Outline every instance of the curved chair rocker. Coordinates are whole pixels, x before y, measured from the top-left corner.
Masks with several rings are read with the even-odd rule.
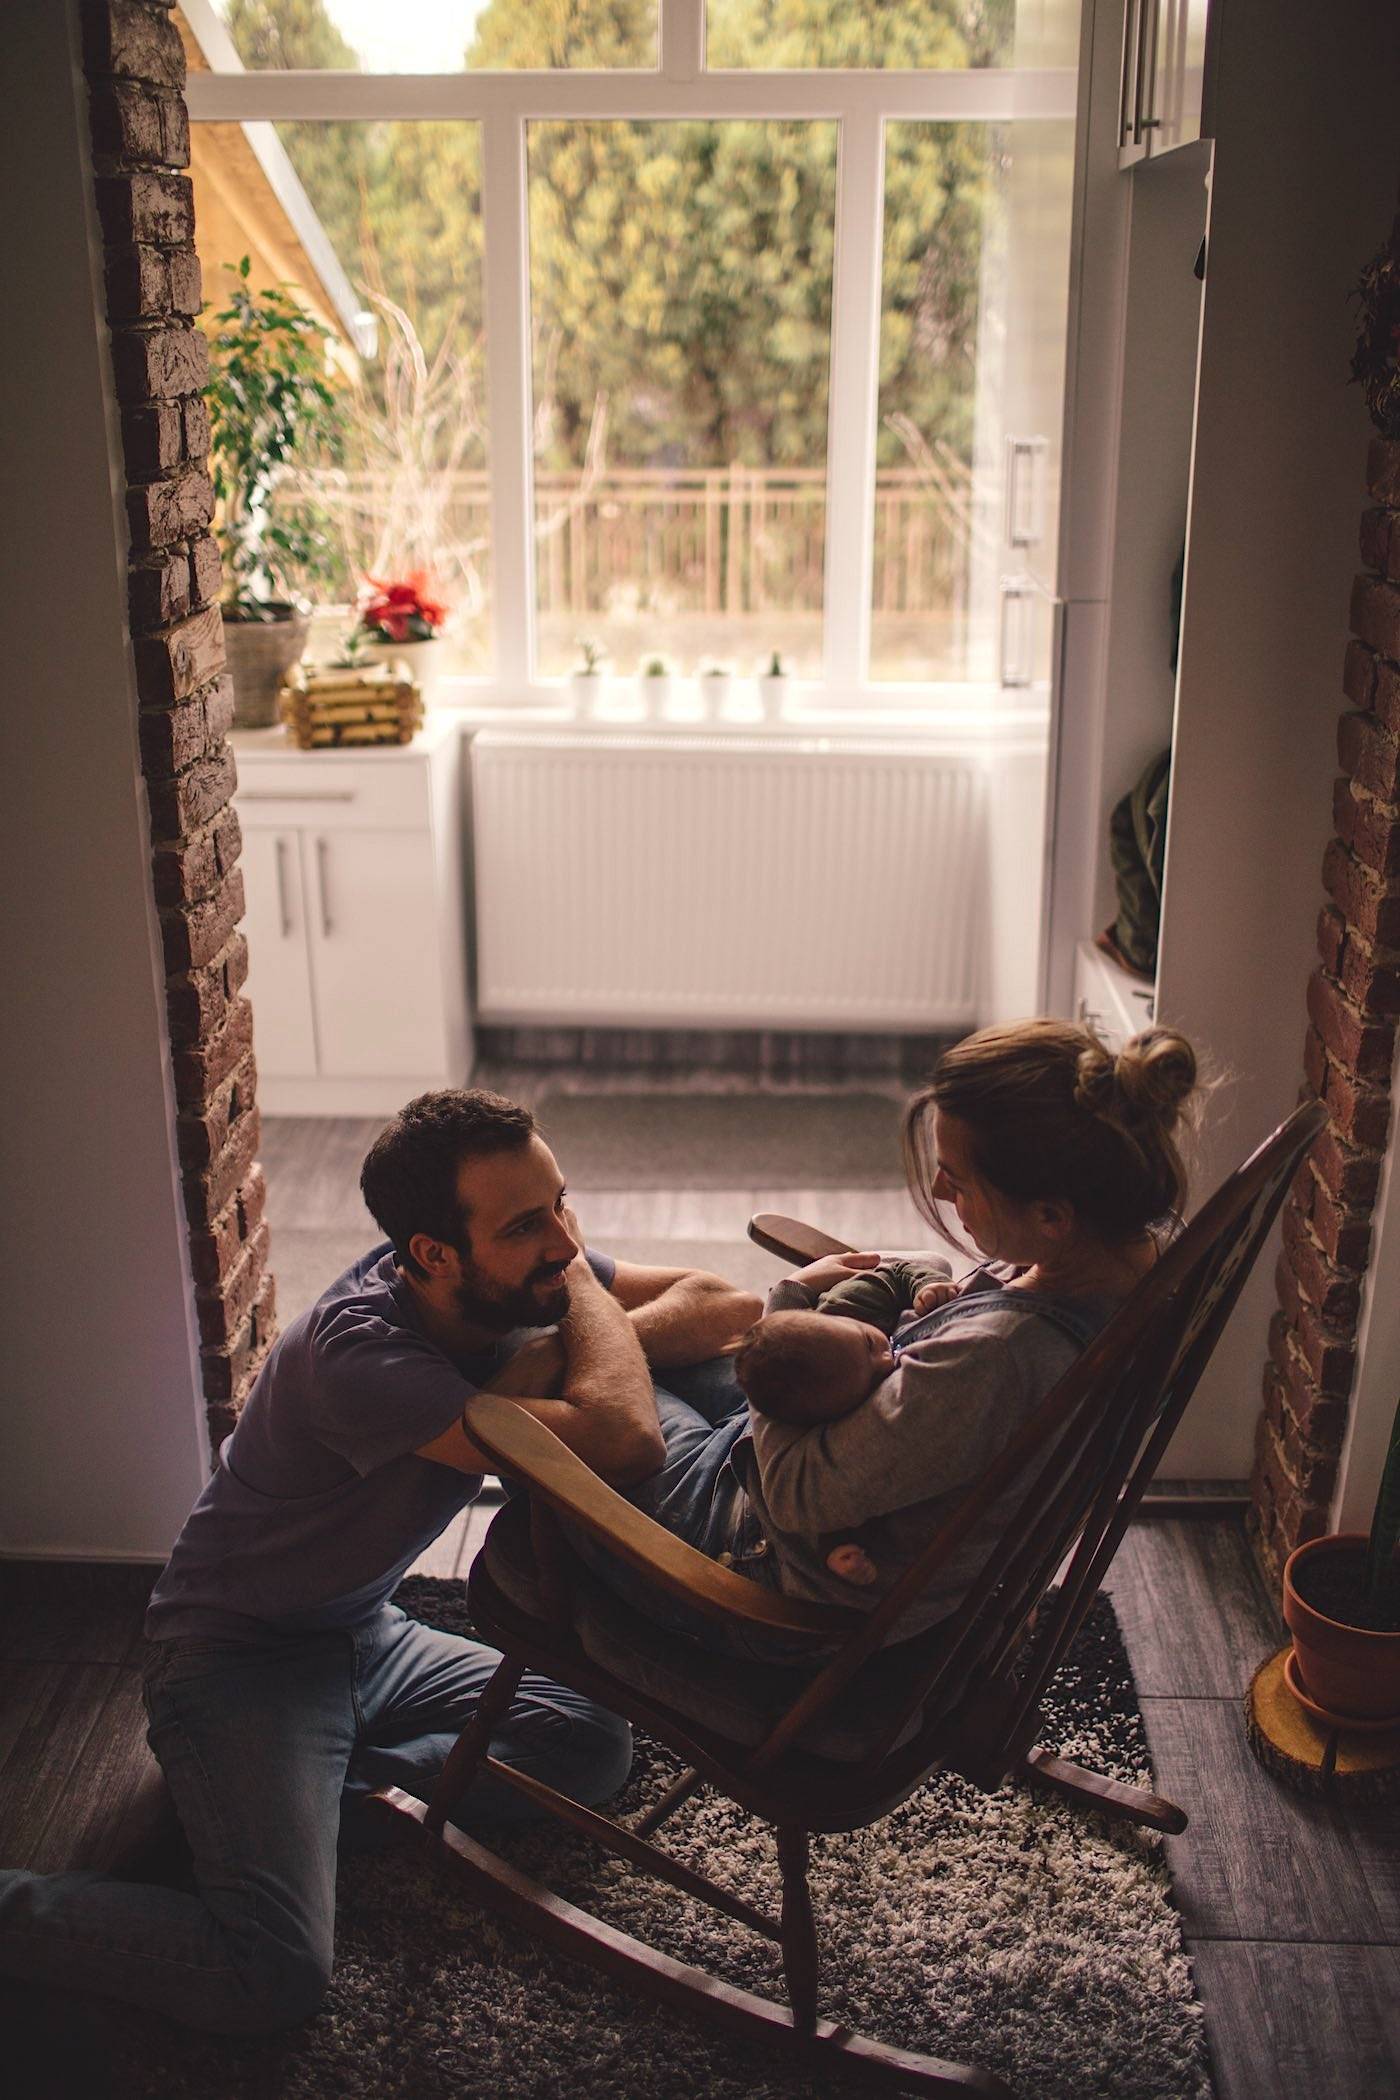
[[[1178,1833],[1187,1819],[1171,1802],[1069,1764],[1039,1744],[1041,1697],[1072,1640],[1210,1355],[1303,1154],[1326,1120],[1313,1103],[1298,1109],[1204,1206],[881,1603],[867,1614],[826,1609],[770,1591],[707,1559],[642,1516],[533,1419],[500,1396],[475,1395],[464,1415],[471,1437],[528,1490],[497,1515],[468,1581],[472,1619],[505,1656],[426,1805],[395,1789],[378,1798],[419,1825],[474,1899],[566,1954],[625,1978],[637,1989],[784,2052],[789,2069],[891,2091],[1007,2095],[994,2076],[858,2036],[817,2016],[818,1936],[806,1877],[810,1835],[860,1828],[888,1814],[939,1768],[952,1768],[988,1792],[1017,1776],[1108,1817]],[[789,2007],[746,1992],[662,1954],[560,1899],[449,1823],[447,1813],[482,1766],[606,1849],[780,1944]],[[489,1739],[527,1666],[571,1685],[650,1731],[686,1759],[689,1770],[629,1829],[490,1758]],[[708,1783],[775,1827],[782,1888],[781,1918],[770,1918],[652,1845],[651,1835],[696,1788]],[[805,1672],[744,1665],[667,1634],[600,1584],[571,1550],[560,1516],[703,1614],[811,1639],[815,1658]],[[886,1647],[888,1632],[973,1525],[1004,1497],[1013,1513],[996,1552],[953,1615],[917,1638]],[[766,1214],[749,1226],[756,1242],[794,1262],[843,1249],[844,1242]]]

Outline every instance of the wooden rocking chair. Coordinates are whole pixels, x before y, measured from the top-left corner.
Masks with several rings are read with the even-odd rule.
[[[1009,2090],[993,2075],[864,2038],[817,2016],[818,1938],[807,1878],[810,1835],[858,1829],[888,1814],[939,1768],[952,1768],[988,1792],[1015,1775],[1105,1816],[1178,1833],[1187,1819],[1171,1802],[1069,1764],[1039,1743],[1041,1697],[1064,1657],[1220,1334],[1302,1156],[1326,1119],[1312,1103],[1298,1109],[1210,1199],[874,1611],[842,1612],[783,1597],[706,1558],[646,1519],[531,1417],[500,1396],[475,1395],[464,1416],[471,1437],[528,1490],[497,1515],[468,1580],[474,1624],[505,1656],[427,1804],[390,1789],[379,1800],[419,1825],[474,1899],[569,1956],[591,1962],[652,1996],[782,2050],[790,2069],[893,2091],[1003,2095]],[[688,1967],[563,1901],[446,1820],[481,1767],[614,1854],[779,1943],[790,2005],[783,2006]],[[527,1667],[573,1686],[650,1731],[686,1759],[688,1770],[629,1828],[490,1758],[489,1740]],[[775,1921],[649,1842],[670,1813],[705,1783],[775,1826],[783,1899]],[[666,1633],[606,1588],[571,1550],[560,1516],[699,1613],[812,1640],[815,1659],[805,1671],[749,1667]],[[1020,1491],[1004,1540],[951,1617],[915,1639],[884,1646],[889,1632],[985,1511]],[[779,1217],[757,1216],[749,1229],[758,1244],[798,1263],[844,1244]]]

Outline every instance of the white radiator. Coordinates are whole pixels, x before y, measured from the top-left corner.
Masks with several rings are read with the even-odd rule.
[[[695,735],[485,732],[472,742],[478,1016],[484,1023],[920,1031],[966,1026],[977,1019],[984,931],[986,772],[980,753],[939,754],[914,743],[854,744]]]

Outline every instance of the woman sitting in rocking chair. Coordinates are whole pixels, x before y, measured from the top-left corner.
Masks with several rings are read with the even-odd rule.
[[[1185,1199],[1185,1175],[1175,1135],[1197,1087],[1195,1054],[1184,1036],[1160,1027],[1133,1038],[1116,1057],[1086,1028],[1039,1019],[980,1031],[946,1052],[904,1115],[904,1147],[910,1190],[922,1215],[939,1231],[946,1201],[985,1260],[953,1294],[885,1339],[872,1329],[870,1390],[845,1412],[785,1406],[783,1422],[749,1407],[729,1357],[667,1378],[656,1399],[668,1453],[666,1465],[627,1494],[651,1518],[710,1556],[790,1595],[869,1610],[881,1598],[1158,1257]],[[1013,1481],[894,1630],[902,1641],[953,1612],[1013,1514],[1024,1485]],[[660,1594],[595,1546],[579,1542],[587,1560],[636,1606],[708,1644],[778,1662],[790,1652],[782,1636],[716,1628]],[[816,1308],[823,1293],[876,1264],[875,1254],[830,1255],[780,1281],[769,1295],[768,1313]]]

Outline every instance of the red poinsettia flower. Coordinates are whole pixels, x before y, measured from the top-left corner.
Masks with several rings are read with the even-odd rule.
[[[400,643],[431,639],[446,617],[446,607],[428,595],[430,580],[426,571],[419,570],[401,580],[383,581],[366,576],[360,604],[360,625],[378,639]]]

